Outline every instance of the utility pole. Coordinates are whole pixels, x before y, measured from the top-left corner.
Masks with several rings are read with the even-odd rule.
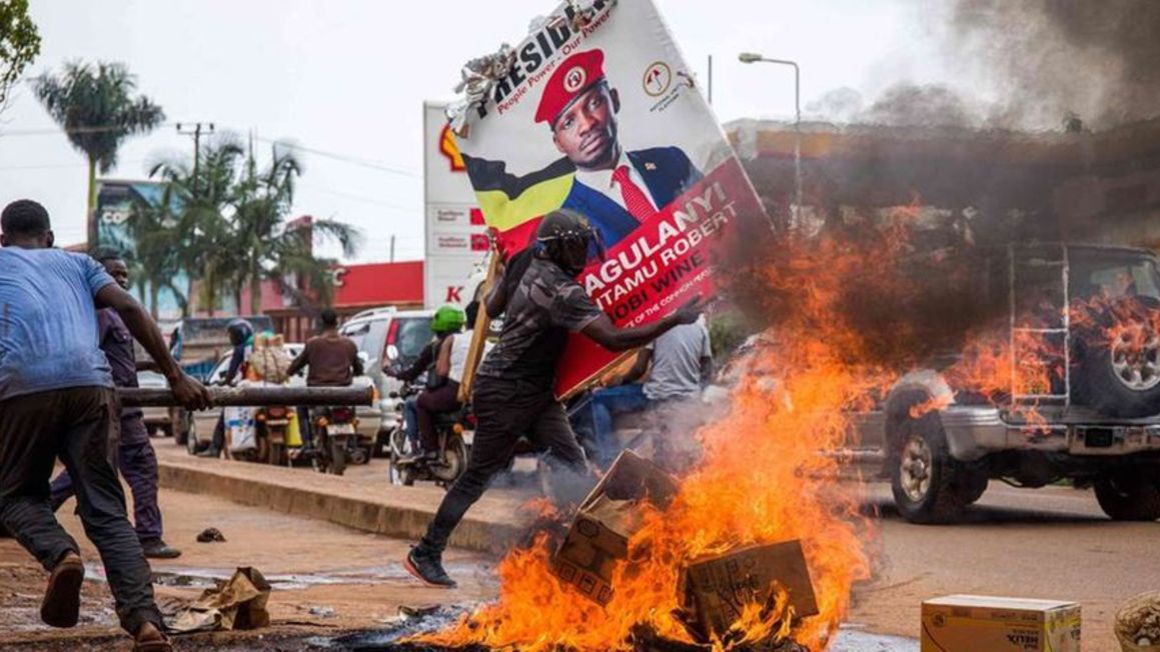
[[[390,237],[390,257],[389,259],[391,263],[395,263],[395,251],[396,237],[393,233]]]
[[[177,133],[183,135],[192,135],[194,144],[194,154],[193,175],[195,186],[196,186],[198,178],[200,151],[200,138],[203,132],[208,135],[215,133],[215,127],[214,123],[205,123],[197,122],[192,124],[186,123],[176,123]]]

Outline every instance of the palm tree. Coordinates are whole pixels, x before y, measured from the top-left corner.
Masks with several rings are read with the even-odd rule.
[[[290,152],[275,145],[270,165],[259,173],[252,155],[247,162],[245,177],[239,185],[232,223],[231,257],[236,263],[234,270],[235,294],[240,302],[242,290],[248,286],[250,293],[250,314],[257,314],[261,308],[261,285],[263,281],[274,281],[284,293],[292,295],[297,303],[329,303],[333,295],[333,278],[330,272],[337,261],[315,256],[313,249],[314,234],[339,242],[345,256],[353,256],[361,236],[356,228],[331,219],[313,220],[310,228],[289,228],[286,221],[292,206],[295,183],[302,170],[299,160]],[[308,288],[308,293],[300,293],[293,280]]]
[[[186,274],[189,284],[183,295],[192,300],[195,281],[200,281],[200,303],[206,306],[211,317],[215,312],[223,292],[236,274],[236,260],[230,251],[231,224],[238,187],[242,179],[245,151],[233,137],[223,136],[203,149],[196,175],[187,163],[180,161],[166,161],[154,166],[149,176],[165,182],[164,202],[176,201],[181,207],[176,216],[176,226],[169,230],[173,238],[170,242],[175,251],[174,259],[178,269]],[[184,310],[188,315],[188,303]]]
[[[66,63],[62,75],[56,76],[46,73],[33,80],[34,91],[48,112],[63,129],[74,147],[84,153],[88,160],[88,196],[87,235],[90,248],[96,247],[98,232],[95,211],[97,170],[105,174],[115,166],[119,147],[130,135],[150,132],[164,121],[164,114],[161,108],[143,96],[133,97],[136,86],[135,79],[123,64],[99,62],[94,65],[80,62]]]

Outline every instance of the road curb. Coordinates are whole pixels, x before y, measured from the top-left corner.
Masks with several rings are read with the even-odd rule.
[[[423,535],[445,492],[437,487],[409,487],[368,485],[341,477],[317,474],[304,469],[294,469],[215,459],[188,458],[188,461],[158,460],[159,483],[161,487],[190,493],[210,495],[239,503],[297,516],[308,517],[387,536],[417,540]],[[502,555],[524,532],[528,520],[516,499],[484,497],[472,507],[451,538],[450,546]]]

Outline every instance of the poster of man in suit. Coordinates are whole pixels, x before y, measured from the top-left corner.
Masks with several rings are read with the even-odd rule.
[[[511,51],[485,97],[461,104],[456,140],[479,206],[504,255],[509,256],[532,243],[541,217],[563,207],[585,215],[607,248],[606,259],[591,265],[576,279],[617,325],[637,325],[658,319],[697,293],[707,297],[714,293],[713,262],[725,240],[741,229],[762,228],[766,217],[748,179],[652,0],[617,2],[595,0],[585,3],[563,2]],[[616,356],[578,334],[571,340],[557,374],[557,393],[563,395],[595,378]]]

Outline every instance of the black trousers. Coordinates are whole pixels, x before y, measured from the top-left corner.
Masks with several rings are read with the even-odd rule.
[[[163,532],[162,517],[158,502],[158,466],[152,443],[146,440],[142,442],[130,443],[122,443],[119,448],[118,460],[120,472],[130,488],[133,497],[134,515],[134,526],[139,540],[143,545],[157,543],[162,540]],[[75,494],[75,487],[67,469],[51,482],[51,503],[54,513],[65,502]]]
[[[472,404],[477,421],[477,426],[467,468],[446,494],[420,545],[420,552],[439,553],[446,548],[449,537],[466,512],[481,496],[494,476],[506,468],[520,437],[526,434],[548,450],[548,454],[580,474],[586,470],[585,454],[570,426],[563,406],[556,400],[550,388],[528,382],[500,380],[487,377],[479,377],[474,388]]]
[[[100,553],[122,627],[134,635],[144,621],[160,626],[163,622],[154,601],[150,568],[133,527],[126,516],[125,497],[117,473],[118,426],[121,415],[111,390],[97,387],[60,390],[16,397],[0,403],[0,522],[49,571],[67,552],[79,552],[79,548],[55,518],[50,503],[50,478],[55,460],[59,457],[72,477],[78,501],[77,512],[88,536]]]

